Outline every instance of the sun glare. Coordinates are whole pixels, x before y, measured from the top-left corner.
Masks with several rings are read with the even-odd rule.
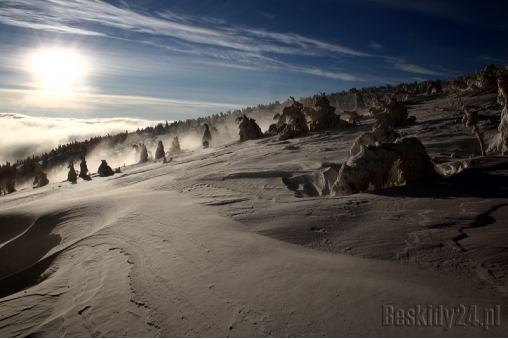
[[[77,91],[83,82],[83,77],[85,74],[85,64],[78,54],[70,50],[53,48],[55,49],[42,49],[31,54],[28,60],[28,65],[31,71],[36,76],[39,88],[47,90],[67,92],[72,91]]]

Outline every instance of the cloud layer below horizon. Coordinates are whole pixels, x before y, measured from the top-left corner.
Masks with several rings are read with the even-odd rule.
[[[109,133],[114,134],[127,131],[132,132],[139,128],[144,128],[148,126],[153,126],[162,121],[127,118],[107,118],[85,119],[56,118],[42,117],[35,117],[14,113],[0,113],[0,124],[2,127],[2,132],[0,135],[0,143],[2,147],[0,151],[0,163],[3,164],[7,161],[13,162],[17,160],[21,160],[34,155],[40,155],[53,149],[60,144],[64,144],[75,140],[82,141],[91,137],[98,136],[104,136]]]

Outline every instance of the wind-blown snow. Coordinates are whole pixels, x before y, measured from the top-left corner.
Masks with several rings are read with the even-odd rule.
[[[440,326],[382,326],[382,305],[391,304],[397,307],[477,305],[479,310],[501,305],[501,319],[507,318],[508,259],[504,221],[508,216],[508,159],[501,157],[469,158],[478,146],[474,134],[456,121],[455,112],[431,108],[445,101],[428,101],[424,97],[411,101],[409,115],[416,115],[420,122],[398,129],[402,135],[419,137],[431,157],[440,162],[467,161],[469,166],[451,177],[434,182],[379,190],[343,197],[330,197],[329,187],[359,133],[372,129],[374,118],[345,131],[336,129],[310,133],[289,141],[273,142],[274,135],[241,143],[229,142],[203,150],[180,144],[187,150],[165,165],[158,161],[131,165],[112,177],[69,183],[59,179],[42,188],[22,190],[0,198],[0,336],[166,336],[256,336],[485,336],[507,336],[505,322],[485,333],[482,326],[452,326],[449,331]],[[492,95],[476,101],[479,106],[496,97]],[[448,172],[461,166],[454,164],[442,170]],[[487,134],[496,132],[494,125]]]

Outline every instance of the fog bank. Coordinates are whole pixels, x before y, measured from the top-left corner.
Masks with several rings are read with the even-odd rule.
[[[5,163],[5,161],[14,161],[47,152],[56,147],[60,144],[64,144],[76,140],[84,140],[96,136],[103,136],[109,133],[114,134],[127,131],[131,132],[137,129],[155,125],[163,121],[159,121],[130,118],[105,118],[83,119],[38,117],[34,117],[26,115],[14,113],[0,113],[0,124],[1,128],[0,139],[0,163]]]

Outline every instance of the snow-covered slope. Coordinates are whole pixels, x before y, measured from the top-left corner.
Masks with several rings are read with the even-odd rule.
[[[314,132],[282,143],[270,136],[240,144],[233,142],[175,156],[170,163],[153,162],[129,166],[122,173],[108,178],[93,177],[91,181],[57,182],[38,189],[26,189],[0,198],[0,336],[179,336],[313,336],[508,336],[505,320],[508,314],[508,249],[506,245],[508,210],[508,159],[504,157],[469,158],[479,146],[474,135],[461,123],[456,111],[446,107],[444,98],[433,96],[417,98],[406,104],[419,123],[398,129],[401,134],[418,137],[436,162],[468,161],[469,167],[452,177],[435,182],[374,191],[343,197],[331,197],[322,173],[337,171],[349,155],[350,147],[360,132],[372,129],[373,118],[349,129]],[[491,326],[486,333],[483,326],[411,326],[383,326],[382,305],[405,308],[442,306],[449,309],[461,305],[477,305],[480,319],[484,308],[500,307],[501,326]],[[479,109],[493,103],[494,95],[470,98]],[[499,117],[499,110],[483,110],[484,118]],[[496,124],[485,126],[489,138],[496,130]]]

